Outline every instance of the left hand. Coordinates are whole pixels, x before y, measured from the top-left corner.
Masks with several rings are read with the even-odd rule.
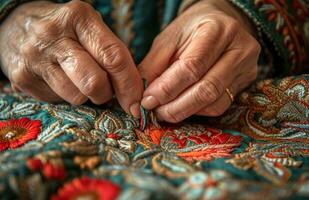
[[[150,51],[140,65],[140,71],[143,77],[147,79],[150,83],[149,87],[145,90],[142,105],[147,109],[155,109],[158,119],[174,123],[178,122],[194,114],[206,116],[218,116],[224,113],[226,109],[230,106],[231,100],[225,90],[227,88],[235,95],[249,85],[257,77],[257,62],[260,51],[260,46],[254,37],[254,30],[247,18],[234,7],[227,0],[205,0],[197,3],[190,7],[170,24],[154,41]]]

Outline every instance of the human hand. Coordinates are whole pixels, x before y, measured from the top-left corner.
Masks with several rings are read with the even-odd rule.
[[[142,104],[146,109],[154,109],[159,119],[174,123],[182,120],[194,114],[206,116],[219,116],[231,105],[231,99],[225,90],[227,88],[235,95],[249,85],[257,77],[257,62],[260,52],[260,48],[259,44],[254,37],[254,32],[248,20],[235,8],[226,0],[205,0],[197,3],[190,7],[170,24],[154,41],[150,51],[140,65],[140,70],[142,77],[146,78],[150,83],[149,87],[145,90],[143,97]]]
[[[139,103],[142,97],[143,87],[142,80],[126,47],[111,31],[104,23],[99,13],[92,8],[89,4],[77,0],[62,4],[56,4],[45,1],[25,3],[16,8],[0,26],[0,56],[3,71],[10,80],[13,88],[24,92],[42,101],[57,102],[63,100],[76,105],[82,104],[89,99],[96,104],[103,104],[112,98],[114,90],[118,100],[125,111],[135,116],[139,115]]]

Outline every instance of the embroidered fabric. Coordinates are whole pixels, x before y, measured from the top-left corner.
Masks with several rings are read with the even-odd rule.
[[[260,196],[270,199],[309,197],[308,188],[309,123],[309,75],[277,80],[269,80],[258,83],[249,90],[241,94],[232,107],[220,118],[199,120],[178,124],[158,124],[150,111],[145,124],[127,115],[114,103],[102,108],[89,105],[75,107],[67,104],[54,105],[37,101],[22,94],[14,93],[9,86],[2,86],[0,98],[0,196],[4,199],[28,198],[33,199],[63,199],[87,197],[91,198],[118,199],[224,199],[228,198],[243,199],[255,199]]]
[[[299,76],[261,81],[240,95],[228,111],[219,118],[201,118],[175,125],[157,123],[152,113],[141,109],[143,120],[139,121],[127,115],[114,103],[101,108],[92,105],[76,106],[65,104],[56,105],[39,102],[22,94],[14,93],[9,86],[0,86],[0,198],[5,199],[76,199],[81,198],[102,199],[255,199],[262,196],[266,199],[309,198],[309,175],[308,171],[309,137],[309,74]],[[229,0],[249,16],[259,31],[260,41],[264,46],[260,62],[266,75],[283,75],[293,71],[306,70],[306,57],[308,37],[308,6],[305,1],[241,0]],[[181,1],[175,0],[153,1],[129,0],[131,1],[93,1],[93,6],[104,16],[104,20],[127,45],[138,62],[143,58],[157,33],[175,18]],[[24,1],[14,0],[5,0],[0,2],[0,20],[7,16],[11,10]]]

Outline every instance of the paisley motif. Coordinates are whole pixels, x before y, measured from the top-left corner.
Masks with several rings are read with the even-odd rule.
[[[247,170],[252,169],[262,176],[268,179],[272,182],[276,184],[281,185],[285,184],[290,178],[291,174],[289,167],[299,167],[302,165],[302,161],[295,159],[300,156],[309,156],[309,146],[307,143],[291,142],[278,142],[266,143],[268,142],[251,143],[245,152],[240,153],[234,155],[234,157],[226,161],[226,162],[231,164],[238,168]]]
[[[307,163],[306,159],[309,155],[307,115],[305,109],[308,96],[304,88],[296,83],[298,79],[287,79],[279,81],[267,81],[259,84],[253,93],[244,93],[225,115],[218,119],[206,119],[201,123],[188,122],[175,125],[171,124],[157,123],[154,115],[149,112],[145,130],[141,130],[139,121],[127,115],[114,103],[102,108],[87,105],[79,107],[62,104],[54,105],[36,101],[23,95],[6,93],[0,102],[2,123],[8,123],[13,116],[19,119],[29,116],[31,121],[40,120],[42,124],[41,129],[36,137],[19,147],[0,152],[0,194],[6,199],[25,197],[47,199],[52,195],[59,198],[68,187],[74,190],[73,180],[81,184],[82,177],[98,180],[108,180],[122,189],[117,194],[117,199],[218,199],[235,198],[252,199],[261,195],[271,199],[286,198],[293,196],[306,196],[307,181],[306,176]],[[215,125],[234,129],[228,130],[211,128],[211,120],[217,120]],[[271,97],[278,94],[284,94],[287,99]],[[237,111],[230,114],[232,110]]]
[[[260,82],[254,87],[252,89],[241,94],[237,103],[227,111],[225,115],[218,121],[222,124],[218,126],[217,122],[212,124],[219,127],[223,127],[239,130],[251,136],[256,139],[276,141],[298,141],[308,143],[309,139],[308,135],[309,133],[309,96],[308,89],[309,87],[308,76],[303,76],[301,77],[291,77],[279,80],[268,80]],[[242,109],[238,109],[240,103]]]

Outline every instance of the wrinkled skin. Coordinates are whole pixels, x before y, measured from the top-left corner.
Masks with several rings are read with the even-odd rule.
[[[226,109],[230,106],[231,100],[225,90],[228,87],[234,96],[255,80],[257,75],[257,62],[260,52],[260,47],[254,36],[254,30],[246,17],[244,16],[226,0],[205,0],[195,4],[189,8],[169,25],[155,40],[150,51],[139,67],[142,76],[149,80],[151,83],[144,93],[142,103],[143,106],[148,109],[155,109],[157,115],[159,119],[175,123],[195,114],[205,116],[218,116],[224,113]]]
[[[260,51],[260,47],[254,36],[254,30],[246,17],[244,16],[226,0],[210,0],[200,1],[189,8],[177,18],[164,30],[156,38],[150,51],[137,69],[126,47],[109,29],[104,23],[100,15],[89,4],[76,0],[63,4],[58,4],[42,1],[31,2],[23,4],[13,11],[0,27],[0,57],[3,71],[10,80],[15,90],[22,91],[40,100],[52,102],[58,102],[64,100],[72,104],[79,105],[89,100],[96,104],[102,104],[111,99],[114,93],[125,111],[138,117],[140,100],[145,108],[154,109],[159,119],[171,122],[178,122],[192,115],[215,116],[221,115],[230,105],[231,101],[224,89],[229,88],[235,95],[249,85],[257,76],[257,61]],[[143,95],[142,77],[146,78],[151,83]]]
[[[138,117],[140,101],[142,97],[143,85],[141,77],[126,47],[109,29],[104,23],[99,13],[88,4],[80,1],[74,1],[64,4],[56,4],[42,1],[23,4],[13,11],[1,26],[0,33],[0,55],[3,71],[9,79],[16,90],[22,91],[40,100],[52,102],[58,102],[64,100],[72,104],[79,105],[89,100],[96,104],[103,104],[112,98],[114,91],[120,103],[125,111]]]

